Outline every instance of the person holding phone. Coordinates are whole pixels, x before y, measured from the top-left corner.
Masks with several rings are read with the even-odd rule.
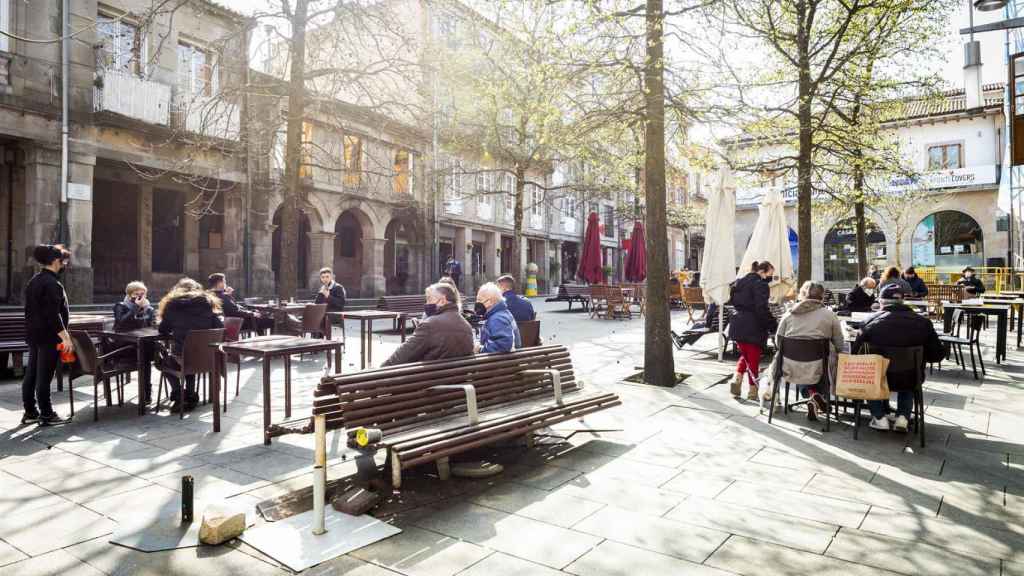
[[[114,328],[118,331],[127,331],[152,326],[155,321],[155,309],[147,298],[148,290],[144,283],[140,281],[132,281],[126,287],[124,300],[114,304]]]
[[[42,425],[60,424],[64,420],[54,412],[50,397],[51,384],[59,359],[58,345],[62,345],[65,352],[73,352],[74,346],[67,329],[69,318],[69,307],[66,292],[58,275],[70,261],[70,253],[61,245],[39,245],[33,249],[33,258],[43,268],[31,278],[24,290],[26,339],[29,349],[28,365],[25,371],[22,389],[24,413],[21,424],[38,423]]]
[[[264,317],[257,311],[250,310],[243,305],[237,303],[234,298],[234,289],[226,283],[226,274],[220,273],[213,273],[207,277],[207,289],[221,301],[223,314],[224,317],[235,317],[243,319],[243,330],[251,330],[259,333],[270,332],[274,326],[274,321],[272,317]]]

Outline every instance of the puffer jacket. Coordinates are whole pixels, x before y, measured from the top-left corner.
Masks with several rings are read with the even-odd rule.
[[[171,336],[176,346],[177,351],[182,350],[186,336],[191,330],[197,330],[223,328],[223,322],[220,316],[215,313],[210,301],[205,295],[185,295],[184,297],[176,298],[168,302],[161,317],[159,327],[159,333]]]
[[[473,355],[473,332],[471,326],[462,316],[457,305],[450,303],[441,307],[438,313],[419,322],[412,336],[395,351],[381,366],[384,366]]]
[[[730,303],[735,310],[728,327],[728,337],[734,341],[765,346],[769,334],[775,331],[777,321],[771,313],[769,306],[769,298],[770,294],[769,285],[757,274],[752,272],[736,281],[731,292]]]
[[[481,352],[507,352],[522,346],[521,339],[517,324],[504,301],[500,301],[486,312],[485,321],[480,331],[480,338]]]
[[[824,305],[820,300],[807,299],[801,301],[782,318],[776,332],[776,348],[779,349],[780,338],[815,339],[828,339],[831,343],[831,351],[829,366],[833,370],[836,365],[837,353],[846,351],[847,347],[841,322],[834,312]],[[782,354],[775,354],[775,363],[782,359],[781,374],[784,380],[796,385],[806,385],[817,384],[822,378],[821,361],[805,362],[782,358]],[[776,374],[777,365],[773,364],[772,375]]]
[[[904,304],[894,304],[887,307],[864,322],[853,346],[853,353],[860,353],[865,346],[901,347],[923,346],[923,363],[931,363],[941,361],[945,355],[945,351],[931,321]],[[913,388],[913,374],[896,373],[889,371],[886,378],[891,391],[909,390]],[[924,365],[919,369],[924,372]]]

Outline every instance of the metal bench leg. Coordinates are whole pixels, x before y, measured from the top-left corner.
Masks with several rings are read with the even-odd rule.
[[[444,481],[449,480],[451,475],[450,466],[450,462],[448,457],[437,459],[436,463],[440,480]]]
[[[526,434],[524,438],[525,440],[525,444],[528,449],[534,449],[536,444],[534,436],[532,432]]]
[[[855,400],[854,403],[854,440],[858,439],[858,435],[860,424],[860,415],[862,400]]]
[[[389,458],[392,480],[392,487],[397,490],[401,487],[401,480],[402,470],[399,455],[392,450]]]
[[[314,415],[315,450],[313,474],[314,521],[312,531],[313,535],[320,535],[325,533],[326,464],[326,415]]]
[[[971,359],[973,376],[976,381],[978,378],[977,373],[977,369],[975,360],[974,349],[973,345],[969,345],[969,350]]]

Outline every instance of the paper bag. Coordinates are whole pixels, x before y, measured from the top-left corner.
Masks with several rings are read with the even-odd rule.
[[[857,400],[876,400],[889,399],[890,393],[886,379],[886,372],[890,361],[883,356],[872,354],[838,354],[836,390],[836,396]]]

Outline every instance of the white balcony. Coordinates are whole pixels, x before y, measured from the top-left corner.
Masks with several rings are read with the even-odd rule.
[[[444,199],[443,206],[444,213],[448,215],[462,215],[464,210],[463,201],[461,198]]]
[[[534,214],[530,214],[529,223],[529,228],[536,230],[544,230],[544,219],[542,214],[532,213]]]
[[[576,218],[569,216],[563,216],[561,219],[561,228],[562,232],[570,234],[578,233],[578,222]]]
[[[489,221],[493,219],[493,204],[489,202],[481,202],[478,198],[476,205],[477,215],[480,219]]]
[[[234,103],[217,96],[203,96],[191,94],[186,91],[176,90],[173,105],[173,129],[206,137],[227,140],[238,140],[240,129],[239,107]]]
[[[98,80],[99,85],[94,88],[94,111],[113,113],[147,123],[168,126],[170,113],[171,90],[170,86],[141,78],[126,72],[114,70],[103,70]]]

